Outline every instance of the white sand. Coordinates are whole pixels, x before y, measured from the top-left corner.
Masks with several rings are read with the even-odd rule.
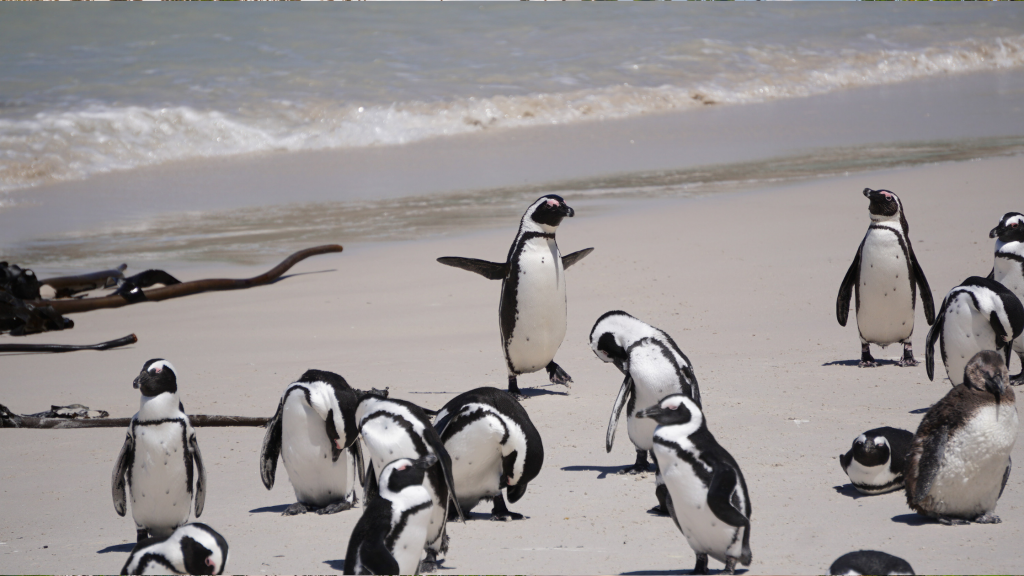
[[[694,363],[711,431],[743,468],[753,506],[750,573],[823,573],[838,555],[861,548],[884,550],[907,559],[918,573],[1019,573],[1024,567],[1019,547],[1024,535],[1024,475],[1014,472],[996,511],[1003,524],[950,527],[922,522],[906,505],[903,493],[853,498],[837,458],[860,432],[883,424],[915,430],[924,409],[948,391],[948,381],[928,382],[923,364],[926,325],[920,310],[913,340],[920,367],[858,369],[859,345],[855,326],[839,327],[833,311],[837,290],[868,223],[864,186],[893,189],[904,202],[917,255],[939,303],[946,291],[970,275],[986,275],[992,264],[991,230],[1004,212],[1022,210],[1024,161],[1007,158],[857,175],[756,192],[637,204],[634,211],[596,218],[580,212],[558,231],[563,253],[594,245],[595,253],[568,271],[569,331],[556,359],[576,380],[568,395],[539,373],[519,378],[534,395],[523,404],[545,439],[545,468],[513,509],[529,518],[513,523],[488,522],[482,505],[466,525],[450,525],[451,545],[442,573],[676,573],[693,568],[694,555],[669,518],[652,516],[654,478],[615,474],[635,458],[624,429],[610,455],[603,450],[605,424],[622,376],[591,353],[586,339],[597,316],[620,308],[669,332]],[[7,355],[0,360],[1,402],[24,414],[75,401],[130,417],[140,397],[130,384],[147,358],[166,357],[177,366],[183,403],[191,413],[271,415],[285,386],[309,367],[337,371],[357,388],[390,387],[392,395],[436,409],[459,392],[486,385],[504,387],[506,376],[499,344],[496,311],[500,283],[435,263],[438,256],[455,255],[500,260],[514,236],[516,221],[504,229],[452,239],[360,247],[304,261],[277,285],[77,315],[75,330],[27,337],[30,342],[97,342],[137,332],[140,343],[122,350],[51,355]],[[125,432],[119,429],[42,431],[4,429],[0,446],[0,570],[9,573],[110,573],[119,570],[136,536],[132,520],[116,516],[110,498],[110,473]],[[341,569],[349,534],[362,508],[332,516],[282,517],[276,512],[295,500],[283,470],[273,491],[263,489],[257,466],[263,428],[198,429],[210,479],[204,521],[223,533],[231,545],[231,573],[323,573]],[[223,268],[223,276],[249,276],[257,269]],[[876,354],[877,358],[897,358],[898,346]],[[183,280],[201,276],[175,270]],[[1013,454],[1024,463],[1024,445]]]

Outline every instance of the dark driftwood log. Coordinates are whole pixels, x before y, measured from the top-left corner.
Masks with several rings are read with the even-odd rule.
[[[121,264],[119,268],[74,276],[55,277],[43,280],[39,283],[52,287],[56,292],[55,298],[62,298],[69,297],[76,293],[99,288],[110,287],[116,285],[118,280],[124,280],[123,272],[127,268],[127,264]]]
[[[0,352],[40,352],[57,353],[84,350],[105,350],[135,343],[139,340],[134,333],[123,338],[92,345],[70,345],[48,344],[0,344]]]
[[[87,419],[69,418],[42,418],[10,414],[0,415],[0,428],[68,429],[81,428],[105,428],[109,427],[126,428],[129,424],[132,418],[91,418]],[[210,415],[189,415],[189,419],[193,427],[233,427],[238,426],[265,427],[270,417],[253,417]]]
[[[298,262],[311,256],[342,251],[343,247],[339,245],[325,245],[302,250],[293,254],[269,271],[256,277],[245,279],[208,279],[192,281],[145,291],[145,300],[157,301],[186,296],[208,291],[213,291],[243,289],[267,284],[277,279]],[[121,307],[133,303],[118,294],[104,297],[88,298],[73,300],[39,300],[27,302],[35,306],[51,306],[59,314],[70,314],[91,311],[96,309]]]

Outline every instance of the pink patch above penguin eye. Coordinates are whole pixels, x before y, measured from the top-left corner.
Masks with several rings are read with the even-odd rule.
[[[157,366],[154,371],[156,373],[161,373],[162,371],[162,366]]]
[[[551,206],[556,207],[560,204],[559,203],[558,201],[553,199],[549,199],[547,202],[547,204]]]
[[[892,198],[891,194],[887,193],[883,193],[884,197],[888,200],[891,200]]]
[[[214,561],[211,559],[213,558],[207,557],[205,561],[206,565],[212,567],[214,566]]]
[[[336,440],[335,441],[336,448],[340,450],[344,448],[343,447],[340,441],[340,439]]]

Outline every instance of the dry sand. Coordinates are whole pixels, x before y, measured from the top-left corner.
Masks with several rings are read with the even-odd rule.
[[[622,376],[592,355],[587,342],[588,331],[601,313],[620,308],[670,333],[692,361],[700,383],[710,430],[743,467],[753,506],[750,573],[823,573],[840,554],[862,548],[883,550],[907,559],[919,573],[1018,573],[1024,570],[1024,474],[1013,473],[996,511],[1003,524],[950,527],[924,522],[907,508],[902,492],[872,497],[855,497],[837,459],[861,431],[885,424],[915,430],[924,409],[948,391],[948,381],[928,382],[924,367],[859,369],[856,327],[838,327],[833,308],[839,284],[868,224],[864,186],[893,189],[903,199],[917,255],[938,300],[965,277],[990,271],[993,245],[987,234],[1004,212],[1023,209],[1024,163],[1016,157],[867,173],[770,189],[681,200],[649,201],[601,218],[581,213],[561,226],[558,243],[565,253],[593,245],[596,252],[568,271],[569,331],[556,359],[575,379],[572,389],[548,385],[541,372],[519,378],[530,397],[524,404],[545,439],[545,468],[513,509],[528,519],[509,523],[489,522],[482,505],[465,524],[450,525],[451,547],[441,573],[678,573],[691,570],[695,556],[670,520],[646,513],[654,503],[654,476],[617,475],[635,456],[623,429],[610,455],[603,450],[605,425]],[[309,367],[337,371],[357,388],[390,387],[391,395],[434,408],[473,387],[506,385],[496,318],[499,284],[434,262],[438,256],[455,255],[500,260],[514,236],[516,221],[503,229],[449,239],[357,247],[301,263],[292,276],[272,286],[77,315],[75,330],[25,338],[34,342],[96,342],[136,332],[141,341],[128,349],[55,355],[7,355],[0,360],[1,402],[23,414],[74,401],[129,417],[139,404],[131,382],[147,358],[165,357],[177,366],[183,403],[191,413],[271,415],[285,386]],[[0,571],[7,573],[110,573],[119,570],[136,536],[132,520],[116,516],[110,500],[110,472],[125,432],[119,429],[42,431],[4,429],[0,446]],[[262,428],[198,429],[209,478],[206,510],[200,519],[221,531],[231,544],[231,573],[329,573],[341,569],[348,538],[362,508],[332,516],[282,517],[278,512],[295,499],[283,472],[273,492],[264,489],[257,474]],[[913,342],[922,362],[927,326],[919,310]],[[225,276],[248,276],[256,269],[224,268]],[[877,352],[877,358],[898,358],[899,346]],[[1013,456],[1024,462],[1020,443]]]

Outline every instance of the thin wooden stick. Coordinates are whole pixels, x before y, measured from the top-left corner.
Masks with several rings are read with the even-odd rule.
[[[269,271],[258,276],[246,279],[208,279],[192,281],[144,291],[146,301],[159,301],[186,296],[208,291],[214,291],[243,289],[267,284],[277,279],[298,262],[311,256],[342,251],[344,247],[335,244],[315,247],[302,250],[293,254]],[[118,294],[110,296],[72,300],[41,300],[27,301],[27,303],[37,307],[50,306],[58,313],[63,315],[90,311],[98,309],[122,307],[133,303]]]
[[[84,350],[104,350],[136,343],[138,339],[135,333],[122,338],[93,345],[71,345],[49,344],[0,344],[0,352],[22,352],[57,353]]]
[[[66,429],[87,428],[125,428],[130,424],[131,418],[43,418],[10,414],[2,414],[0,418],[0,428]],[[265,427],[270,417],[257,417],[206,415],[197,414],[188,416],[193,427],[233,427],[238,426]]]

